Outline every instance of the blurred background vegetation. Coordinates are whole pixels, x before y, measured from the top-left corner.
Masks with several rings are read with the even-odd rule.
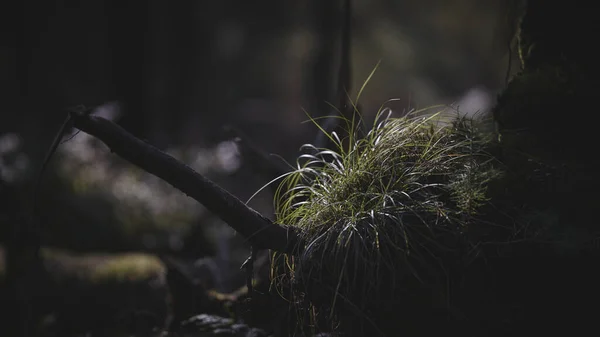
[[[22,0],[3,12],[7,20],[14,15],[21,20],[0,44],[0,91],[3,97],[0,109],[0,177],[13,189],[27,212],[32,201],[32,186],[47,150],[69,107],[101,105],[94,113],[113,120],[129,131],[173,155],[245,201],[271,178],[241,153],[239,145],[225,127],[233,126],[257,147],[294,165],[299,146],[314,141],[319,130],[307,120],[305,111],[313,117],[336,114],[326,102],[334,103],[340,55],[341,1],[310,0],[220,1],[40,1]],[[368,121],[385,102],[398,116],[412,108],[421,108],[436,104],[453,104],[466,113],[488,110],[505,84],[506,74],[519,68],[518,58],[508,49],[514,26],[507,17],[507,0],[355,0],[352,21],[352,98],[379,62],[379,67],[360,98],[361,112]],[[40,196],[43,245],[83,252],[148,251],[192,258],[216,256],[222,276],[219,286],[223,292],[241,285],[228,280],[248,254],[248,245],[229,228],[194,201],[158,179],[121,160],[94,138],[80,132],[60,147],[44,177]],[[272,219],[272,195],[266,189],[250,202],[251,206]],[[1,212],[2,242],[7,243],[12,208]]]

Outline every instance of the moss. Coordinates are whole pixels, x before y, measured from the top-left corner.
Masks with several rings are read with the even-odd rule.
[[[59,279],[70,280],[78,280],[78,282],[103,283],[142,283],[149,280],[157,278],[163,278],[166,272],[166,268],[161,260],[154,255],[139,253],[111,254],[92,254],[76,255],[71,252],[53,248],[43,248],[41,251],[41,256],[51,275],[56,275]]]
[[[122,332],[131,333],[140,329],[164,328],[169,309],[169,293],[166,282],[166,269],[160,259],[152,255],[139,253],[119,254],[84,254],[80,255],[54,248],[42,248],[41,255],[45,270],[44,274],[47,279],[40,282],[45,289],[41,296],[37,299],[36,306],[44,308],[57,316],[57,320],[50,329],[66,329],[79,332],[90,331],[115,335]]]
[[[91,282],[105,282],[109,281],[120,282],[138,282],[154,278],[165,273],[166,269],[162,262],[158,257],[144,254],[124,254],[99,264],[98,266],[94,268],[90,275]]]

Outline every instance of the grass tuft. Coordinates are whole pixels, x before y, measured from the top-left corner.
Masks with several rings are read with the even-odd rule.
[[[495,137],[480,131],[481,121],[464,117],[448,116],[440,112],[417,111],[400,118],[391,118],[384,108],[378,115],[370,131],[365,135],[360,135],[355,121],[347,121],[348,129],[346,138],[333,132],[325,135],[336,145],[333,149],[317,148],[310,144],[303,146],[305,152],[299,157],[296,170],[285,177],[275,193],[275,204],[277,223],[299,227],[305,245],[301,256],[295,257],[274,254],[273,275],[274,282],[289,282],[313,297],[320,309],[327,309],[330,317],[335,316],[340,303],[354,314],[364,318],[398,290],[398,285],[414,281],[427,284],[443,284],[445,261],[477,245],[469,239],[470,230],[478,224],[479,215],[488,202],[487,184],[502,175],[497,163],[487,150]]]

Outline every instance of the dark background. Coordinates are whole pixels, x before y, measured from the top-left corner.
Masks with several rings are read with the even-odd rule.
[[[261,171],[256,162],[243,155],[225,126],[233,126],[258,148],[294,165],[301,144],[314,141],[319,131],[307,118],[335,114],[325,101],[335,103],[336,80],[340,57],[340,1],[226,1],[23,1],[3,9],[3,38],[0,44],[0,173],[2,180],[16,189],[24,207],[31,207],[33,186],[45,154],[66,115],[65,109],[81,104],[88,106],[101,105],[94,113],[112,119],[138,137],[147,140],[212,179],[245,201],[273,177]],[[399,99],[387,104],[398,116],[410,109],[439,104],[454,104],[467,114],[489,109],[503,85],[509,67],[515,70],[521,65],[513,52],[509,61],[508,37],[511,32],[504,1],[452,0],[355,0],[352,21],[352,83],[350,94],[353,99],[379,60],[380,65],[360,98],[361,112],[367,121],[390,99]],[[241,284],[228,281],[248,253],[248,245],[230,229],[195,202],[168,185],[121,160],[93,137],[80,133],[60,146],[45,174],[40,191],[43,245],[78,251],[122,251],[139,250],[174,254],[191,258],[209,255],[217,257],[222,275],[221,290],[231,290]],[[272,218],[272,196],[267,188],[248,203],[254,208]],[[6,242],[7,228],[2,228],[2,238]]]

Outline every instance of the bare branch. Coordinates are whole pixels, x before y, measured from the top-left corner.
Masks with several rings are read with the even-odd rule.
[[[199,174],[189,167],[151,145],[135,137],[116,124],[104,118],[76,113],[72,113],[74,127],[94,136],[104,142],[113,152],[150,173],[164,180],[187,195],[195,199],[227,223],[250,242],[256,249],[270,249],[285,253],[292,253],[297,247],[298,236],[292,227],[278,225],[273,223],[268,219],[213,182]]]

